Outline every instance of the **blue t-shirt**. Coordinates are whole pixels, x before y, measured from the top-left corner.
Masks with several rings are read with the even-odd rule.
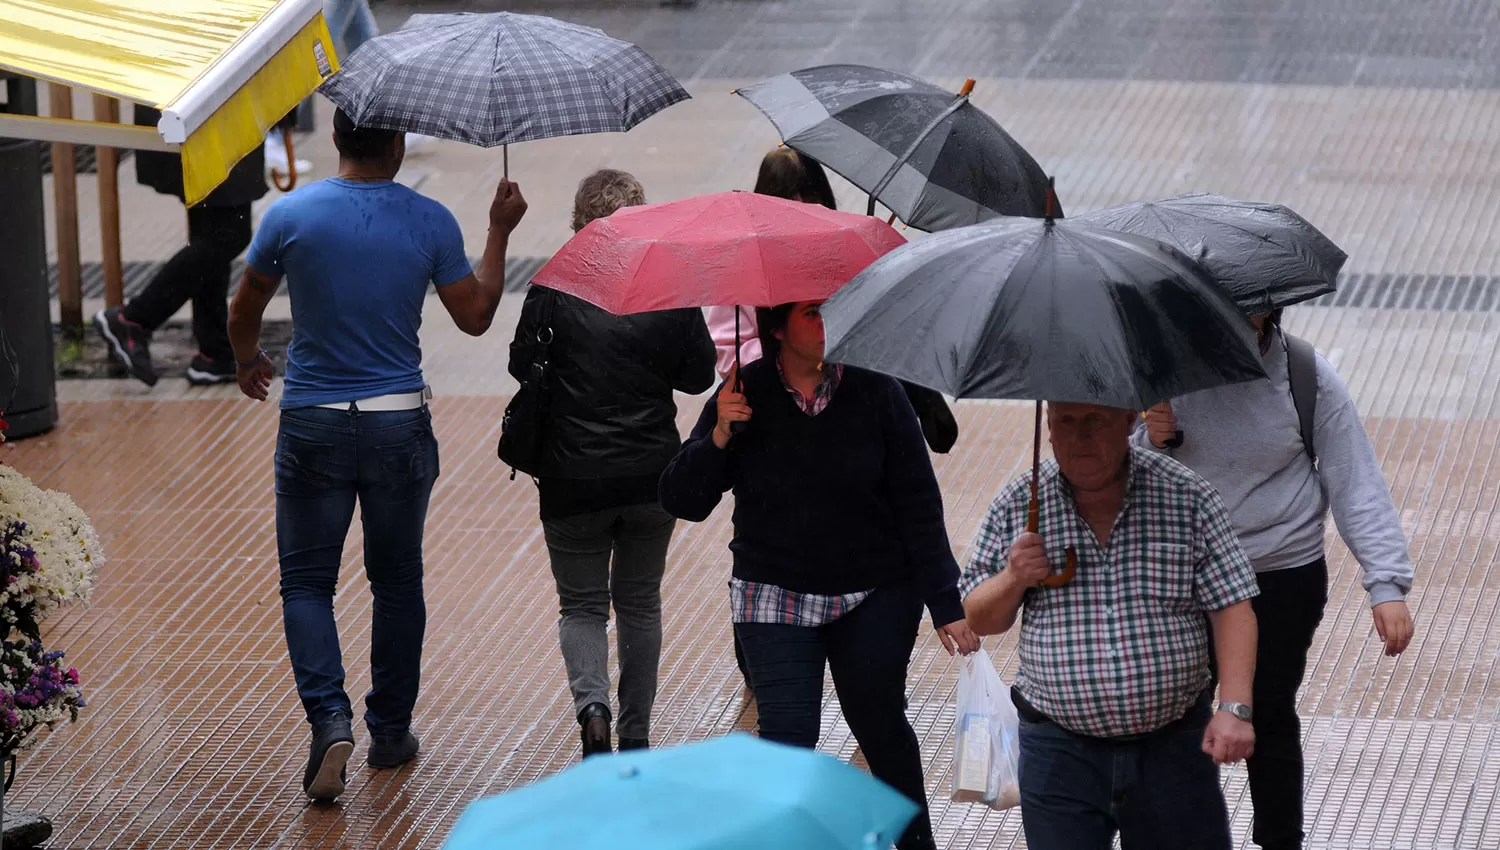
[[[262,275],[287,278],[294,324],[281,407],[289,409],[421,390],[424,385],[418,334],[428,283],[443,287],[471,274],[460,229],[453,215],[443,205],[395,182],[364,183],[332,178],[310,184],[276,201],[266,212],[245,260]]]

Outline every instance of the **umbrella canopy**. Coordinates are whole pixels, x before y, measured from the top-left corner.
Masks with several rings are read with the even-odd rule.
[[[445,843],[444,850],[495,850],[514,847],[566,848],[578,850],[886,850],[918,810],[914,803],[862,771],[815,751],[762,741],[739,732],[722,738],[679,747],[595,757],[541,782],[470,804]],[[580,801],[587,800],[587,816],[580,818]]]
[[[414,15],[403,29],[369,39],[345,60],[343,69],[320,89],[358,125],[419,133],[487,147],[576,134],[627,131],[658,111],[690,97],[677,80],[641,49],[595,29],[540,16],[504,12],[488,14]]]
[[[791,72],[736,91],[763,112],[777,128],[786,145],[816,159],[880,201],[910,226],[929,231],[974,224],[1002,215],[1044,216],[1048,179],[1033,157],[990,116],[971,104],[966,91],[957,95],[914,77],[862,65],[826,65]]]
[[[789,302],[825,299],[882,255],[906,242],[898,232],[878,219],[754,193],[726,192],[661,203],[623,208],[582,228],[532,279],[532,283],[569,293],[618,315],[681,308],[728,305],[771,306]]]
[[[1156,201],[1131,203],[1079,215],[1075,220],[1133,233],[1166,243],[1198,261],[1226,289],[1247,314],[1254,315],[1295,304],[1335,291],[1336,279],[1348,255],[1308,221],[1285,206],[1239,200],[1211,193],[1190,193]]]
[[[1265,376],[1252,325],[1225,292],[1198,265],[1170,247],[1148,239],[1075,222],[1007,219],[936,234],[882,257],[823,305],[828,360],[870,368],[959,397],[1025,399],[1087,403],[1140,410],[1183,393]]]

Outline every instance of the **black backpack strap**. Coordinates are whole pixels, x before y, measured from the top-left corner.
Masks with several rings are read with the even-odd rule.
[[[1289,383],[1294,405],[1298,415],[1300,431],[1305,450],[1309,458],[1316,464],[1317,458],[1314,442],[1317,396],[1317,376],[1316,353],[1314,347],[1307,341],[1283,332],[1286,343]]]

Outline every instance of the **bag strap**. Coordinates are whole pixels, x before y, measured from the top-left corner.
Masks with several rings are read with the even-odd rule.
[[[1305,451],[1312,462],[1316,465],[1317,457],[1314,441],[1316,419],[1317,383],[1316,353],[1314,347],[1307,341],[1283,332],[1286,345],[1290,390],[1298,417],[1300,431]]]
[[[545,293],[540,315],[539,334],[544,330],[550,333],[554,310],[559,297],[559,291],[544,287]]]

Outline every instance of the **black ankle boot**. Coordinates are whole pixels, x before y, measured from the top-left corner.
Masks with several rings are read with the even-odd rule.
[[[582,754],[585,758],[597,754],[608,754],[612,752],[611,739],[611,715],[608,706],[601,703],[591,703],[578,713],[578,718],[581,728]]]
[[[635,738],[624,736],[620,736],[618,740],[618,748],[620,752],[625,752],[631,750],[645,750],[650,748],[649,741],[647,738]]]

